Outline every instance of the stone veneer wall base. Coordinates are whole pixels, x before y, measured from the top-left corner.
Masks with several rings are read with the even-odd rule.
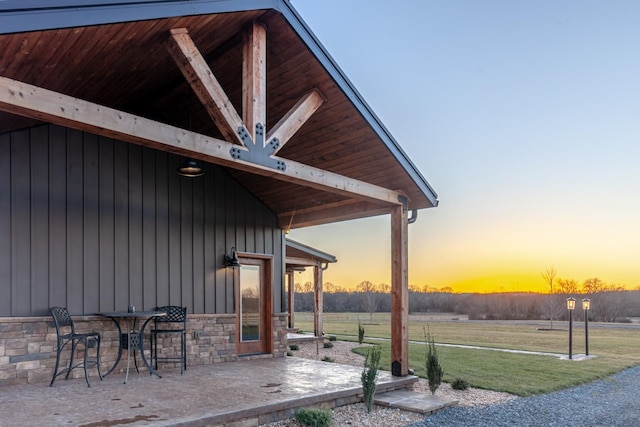
[[[48,315],[39,317],[0,317],[0,386],[6,385],[50,382],[55,362],[56,333],[52,318]],[[236,361],[236,314],[189,314],[187,321],[187,365],[202,365]],[[119,342],[118,331],[112,320],[99,316],[73,316],[77,332],[98,331],[102,333],[101,352],[101,372],[105,373],[112,367],[116,360]],[[273,352],[262,357],[282,357],[286,354],[287,344],[287,334],[286,327],[287,313],[275,313],[272,320],[273,332]],[[159,350],[164,355],[177,355],[180,349],[179,340],[161,340]],[[126,357],[123,357],[115,371],[123,372],[126,367]],[[83,370],[79,369],[72,372],[71,376],[76,379],[84,376]],[[68,359],[69,352],[65,350],[61,365]],[[97,370],[91,369],[90,376],[97,376]],[[145,350],[145,354],[149,358],[149,350]]]

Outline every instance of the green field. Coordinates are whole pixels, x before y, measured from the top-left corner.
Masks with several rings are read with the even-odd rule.
[[[623,324],[589,324],[589,353],[596,358],[580,361],[561,360],[557,357],[507,353],[499,351],[442,346],[437,347],[439,360],[445,371],[444,381],[450,382],[456,378],[464,378],[473,387],[506,392],[524,396],[549,392],[603,378],[627,368],[640,364],[640,326]],[[409,345],[409,366],[421,377],[425,376],[425,358],[424,331],[427,325],[437,344],[450,344],[568,354],[568,322],[554,322],[554,330],[543,330],[549,327],[549,322],[489,321],[477,321],[455,320],[455,315],[435,316],[409,316],[409,341],[417,341]],[[371,321],[368,314],[343,313],[324,313],[324,330],[326,335],[335,335],[342,340],[357,340],[358,322],[365,327],[365,342],[381,345],[383,353],[381,364],[382,369],[390,370],[390,342],[373,338],[390,338],[389,314],[376,313]],[[585,354],[584,325],[576,321],[573,333],[573,354]],[[295,324],[302,331],[311,331],[313,327],[311,313],[296,313]],[[361,353],[367,349],[355,349]]]

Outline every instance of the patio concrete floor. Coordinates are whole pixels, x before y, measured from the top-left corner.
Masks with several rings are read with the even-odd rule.
[[[22,427],[45,426],[76,426],[81,427],[134,426],[255,426],[294,416],[294,410],[303,407],[322,407],[329,408],[359,401],[362,394],[361,379],[362,368],[294,357],[259,359],[209,365],[189,366],[182,377],[178,369],[159,370],[163,378],[152,377],[145,371],[130,373],[128,383],[123,385],[124,375],[113,373],[101,381],[96,377],[90,377],[91,388],[87,387],[83,378],[65,380],[59,377],[51,388],[48,383],[0,387],[0,426]],[[380,370],[377,388],[378,393],[395,390],[410,389],[417,378],[412,376],[398,378]]]

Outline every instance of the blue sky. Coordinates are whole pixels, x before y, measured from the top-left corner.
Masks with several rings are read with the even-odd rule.
[[[640,281],[640,1],[568,1],[292,0],[292,4],[439,195],[440,207],[419,212],[418,221],[410,226],[409,283],[417,285],[450,286],[459,291],[544,289],[540,273],[553,264],[561,277],[582,281],[591,277],[636,288]],[[290,237],[338,256],[339,263],[325,272],[325,280],[348,287],[365,280],[390,283],[389,218],[382,217],[292,231]]]

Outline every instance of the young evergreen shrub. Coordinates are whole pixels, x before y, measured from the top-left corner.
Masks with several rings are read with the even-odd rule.
[[[329,341],[336,341],[337,339],[337,337],[333,335],[332,335],[328,337]]]
[[[300,423],[306,426],[313,427],[327,427],[331,425],[331,412],[327,410],[312,408],[303,408],[296,412],[295,419]]]
[[[452,382],[451,387],[456,390],[465,390],[469,387],[469,383],[465,380],[461,378],[457,378]]]
[[[296,351],[299,350],[299,346],[296,344],[292,344],[290,345],[289,346],[290,350]]]
[[[293,352],[291,351],[287,351],[286,355],[290,357],[293,356]]]
[[[426,367],[428,383],[430,391],[434,394],[437,389],[440,385],[444,374],[444,370],[439,363],[434,340],[427,328],[424,331],[427,350],[426,357]]]
[[[334,359],[328,356],[324,356],[321,360],[322,361],[331,363],[334,362]]]
[[[361,323],[358,323],[358,340],[359,344],[361,344],[363,343],[365,331],[363,325],[362,327]]]
[[[361,380],[363,387],[364,402],[368,412],[371,412],[374,400],[376,385],[381,354],[381,350],[379,346],[375,346],[370,348],[365,359],[364,368],[361,376]]]
[[[324,348],[330,348],[334,347],[334,344],[331,342],[324,342],[323,345]]]

